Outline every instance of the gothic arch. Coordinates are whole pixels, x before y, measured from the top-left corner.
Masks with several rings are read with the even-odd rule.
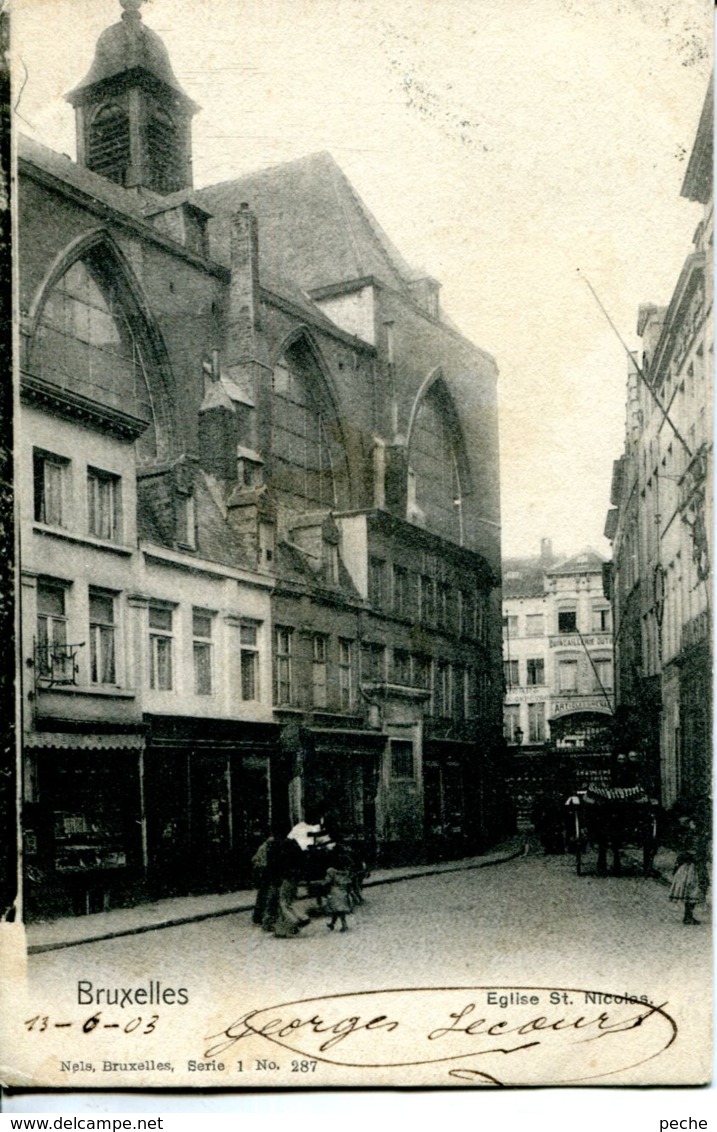
[[[272,479],[279,494],[285,496],[288,505],[297,510],[346,509],[350,505],[349,464],[345,439],[338,411],[334,381],[313,335],[307,326],[299,325],[288,334],[275,353],[273,369],[272,442]]]
[[[135,415],[148,420],[149,426],[137,443],[138,460],[144,463],[167,460],[176,454],[173,385],[167,351],[162,336],[155,325],[141,287],[124,253],[106,229],[97,229],[74,240],[54,258],[34,298],[29,314],[28,368],[32,372],[100,404],[128,411],[128,404],[134,404]],[[94,381],[92,375],[94,355],[104,351],[107,377],[99,371]]]
[[[459,416],[441,369],[437,367],[424,380],[414,401],[409,422],[407,445],[411,482],[408,505],[410,510],[418,511],[427,529],[459,543],[463,542],[463,502],[471,491],[470,469]]]

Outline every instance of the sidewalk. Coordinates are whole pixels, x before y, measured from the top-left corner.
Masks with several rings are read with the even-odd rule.
[[[170,898],[130,908],[113,909],[107,912],[43,922],[30,923],[26,926],[27,952],[32,954],[161,929],[233,914],[252,911],[255,897],[254,890],[241,890],[229,893]],[[502,844],[488,854],[476,857],[427,865],[408,866],[373,870],[364,888],[395,883],[414,878],[479,868],[500,864],[523,855],[526,839],[518,836]]]

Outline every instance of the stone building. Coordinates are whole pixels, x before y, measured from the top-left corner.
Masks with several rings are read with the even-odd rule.
[[[613,546],[612,599],[614,614],[618,716],[630,743],[643,749],[665,806],[709,794],[711,778],[711,692],[710,553],[712,528],[713,222],[712,160],[713,87],[709,85],[681,193],[702,208],[693,241],[668,306],[641,305],[636,329],[643,346],[628,366],[625,448],[613,471],[611,501],[605,531]]]
[[[603,591],[604,559],[590,548],[565,560],[555,558],[550,540],[543,539],[540,556],[503,560],[503,587],[504,738],[509,750],[509,781],[519,824],[527,826],[533,820],[536,802],[547,797],[564,799],[570,789],[609,777],[613,735],[612,729],[614,708],[612,634],[610,604]]]
[[[495,362],[461,336],[442,314],[436,281],[411,272],[331,158],[324,153],[204,190],[191,187],[191,119],[197,108],[180,87],[162,42],[140,18],[140,0],[122,0],[123,18],[100,36],[89,74],[67,97],[76,113],[78,162],[21,139],[18,162],[21,455],[23,817],[29,914],[80,912],[163,894],[227,888],[246,880],[251,853],[268,827],[320,815],[384,860],[429,858],[473,849],[500,833],[500,531]]]

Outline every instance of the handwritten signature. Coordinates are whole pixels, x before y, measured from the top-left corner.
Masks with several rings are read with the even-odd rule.
[[[211,1058],[250,1038],[254,1044],[266,1041],[291,1052],[349,1069],[396,1069],[435,1064],[454,1081],[491,1085],[575,1082],[602,1077],[630,1069],[660,1056],[675,1040],[679,1028],[664,1006],[585,990],[543,987],[454,987],[375,990],[319,997],[248,1010],[206,1040],[205,1058]],[[587,1010],[585,1005],[608,998],[613,1004]],[[492,1002],[518,1003],[497,1011]],[[481,1059],[479,1067],[464,1064],[477,1056]],[[560,1001],[559,1010],[541,1007]],[[510,990],[509,999],[495,993]]]

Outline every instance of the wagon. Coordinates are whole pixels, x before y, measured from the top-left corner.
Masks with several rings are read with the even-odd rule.
[[[635,848],[640,852],[643,876],[651,876],[658,840],[659,802],[648,796],[642,787],[615,787],[593,786],[569,796],[565,803],[566,833],[567,844],[575,856],[577,876],[585,872],[586,859],[591,852],[597,853],[595,869],[598,875],[606,875],[608,848],[613,853],[612,875],[622,875],[622,849]]]

